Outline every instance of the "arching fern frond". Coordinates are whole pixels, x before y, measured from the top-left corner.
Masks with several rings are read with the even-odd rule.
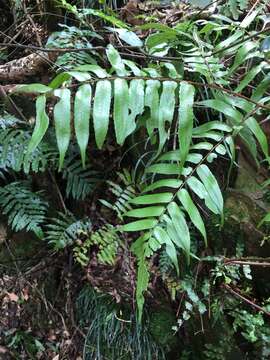
[[[149,137],[158,140],[158,150],[156,154],[160,154],[172,131],[171,127],[175,116],[175,106],[178,101],[184,80],[181,79],[174,66],[170,63],[169,76],[164,78],[162,70],[166,64],[159,69],[147,68],[141,69],[131,61],[123,60],[118,51],[110,44],[105,51],[111,66],[111,73],[94,64],[78,66],[74,71],[68,71],[61,73],[46,87],[40,88],[40,84],[24,85],[17,86],[14,91],[20,92],[29,91],[29,85],[36,94],[46,93],[46,99],[52,94],[59,99],[54,108],[54,118],[55,130],[60,157],[59,168],[63,167],[64,158],[72,138],[71,110],[72,94],[68,87],[61,88],[63,83],[71,83],[73,78],[80,83],[75,94],[74,102],[75,106],[74,123],[76,138],[84,165],[86,148],[90,136],[89,131],[90,123],[93,122],[94,135],[98,148],[101,148],[108,134],[110,116],[111,112],[116,141],[119,145],[123,145],[127,137],[135,131],[140,116],[148,111],[149,115],[146,122],[140,124],[146,127]],[[254,89],[250,102],[247,97],[239,95],[237,91],[233,92],[227,88],[223,91],[222,86],[227,86],[229,78],[238,68],[250,58],[250,52],[240,46],[236,61],[230,69],[224,70],[220,64],[220,58],[214,55],[208,50],[205,56],[199,45],[204,44],[197,33],[197,43],[193,44],[188,37],[192,48],[196,49],[196,56],[191,56],[188,50],[185,54],[186,64],[206,82],[210,88],[207,94],[207,99],[202,101],[199,105],[216,110],[220,116],[225,118],[229,125],[238,126],[239,108],[249,114],[257,110],[255,105],[258,93],[262,94],[266,91],[266,87],[258,87]],[[261,133],[259,125],[251,126],[247,123],[240,124],[243,128],[239,135],[245,138],[248,145],[252,139],[254,144],[254,135],[257,141]],[[254,52],[261,62],[255,70],[254,76],[243,80],[240,85],[242,90],[266,65],[258,51]],[[46,102],[40,102],[38,96],[37,103],[37,116],[40,112],[46,117]],[[40,125],[37,120],[32,140],[37,146],[42,139],[36,138]],[[243,47],[257,49],[259,44],[251,45],[245,43]],[[223,48],[217,46],[215,51],[219,52]],[[205,86],[203,82],[197,83],[200,87]],[[216,104],[222,101],[222,107]],[[92,78],[93,73],[96,78]]]
[[[232,129],[227,124],[216,122],[210,122],[193,129],[194,118],[193,109],[194,88],[190,85],[182,83],[180,88],[179,127],[179,149],[162,154],[155,163],[146,168],[146,174],[153,174],[153,182],[148,185],[139,196],[128,201],[132,208],[123,215],[136,220],[123,225],[122,230],[130,232],[144,232],[133,245],[133,249],[138,259],[137,303],[140,317],[142,313],[143,297],[143,292],[147,287],[147,280],[149,276],[146,259],[155,251],[163,245],[166,247],[166,252],[179,273],[177,253],[181,251],[185,254],[188,264],[191,256],[195,257],[191,252],[191,240],[188,222],[189,220],[201,234],[206,244],[206,232],[203,220],[197,205],[192,198],[192,192],[204,201],[205,205],[210,211],[223,217],[223,198],[217,181],[205,162],[212,161],[211,154],[226,151],[225,147],[220,148],[225,139],[229,137]],[[204,156],[196,151],[209,148]],[[197,139],[203,139],[203,142],[197,142]],[[217,144],[212,144],[213,140]]]

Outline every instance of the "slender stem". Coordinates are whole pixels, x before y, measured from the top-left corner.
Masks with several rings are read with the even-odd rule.
[[[238,292],[233,289],[227,284],[222,284],[222,287],[226,289],[229,292],[236,297],[237,297],[257,310],[264,313],[269,316],[270,316],[270,313],[263,308],[252,301],[248,299]]]

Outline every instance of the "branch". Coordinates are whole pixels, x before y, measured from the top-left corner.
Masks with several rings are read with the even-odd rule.
[[[0,66],[0,81],[23,81],[27,77],[34,76],[42,72],[44,68],[50,60],[48,55],[40,54],[38,51],[37,53],[31,54],[22,58],[13,60],[5,64]]]
[[[270,316],[270,313],[263,308],[252,301],[248,299],[238,292],[233,289],[227,284],[222,284],[221,287],[226,289],[229,292],[236,297],[237,297],[242,301],[246,303],[254,308],[259,311],[262,312],[268,316]]]

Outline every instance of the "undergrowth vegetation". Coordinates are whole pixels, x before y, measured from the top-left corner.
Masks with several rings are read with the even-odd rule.
[[[125,4],[100,3],[94,6],[86,1],[55,1],[58,16],[64,14],[55,31],[48,36],[44,47],[31,47],[43,54],[53,51],[54,59],[46,81],[38,79],[29,79],[6,89],[0,119],[0,206],[3,219],[11,234],[24,231],[39,239],[41,244],[60,256],[66,255],[80,281],[88,282],[76,296],[76,321],[84,335],[82,359],[150,359],[231,359],[233,352],[240,359],[269,359],[270,328],[269,285],[262,289],[260,268],[268,266],[269,247],[269,164],[270,56],[268,1],[254,2],[232,0],[198,8],[200,1],[191,1],[177,22],[158,21],[159,12],[153,12],[151,22],[143,22],[150,14],[132,11],[132,18],[139,21],[134,27],[124,15]],[[256,190],[244,186],[235,188],[243,167],[246,172],[244,183],[248,183],[250,174],[256,184]],[[120,6],[123,10],[120,17],[115,9]],[[170,4],[173,9],[184,6]],[[25,114],[29,105],[31,116]],[[7,346],[14,349],[14,341]]]

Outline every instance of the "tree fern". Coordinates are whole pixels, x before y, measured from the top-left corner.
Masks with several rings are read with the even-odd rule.
[[[14,231],[26,230],[27,231],[33,231],[38,237],[43,237],[42,225],[44,225],[45,220],[48,208],[48,203],[42,199],[41,192],[32,192],[28,182],[17,182],[8,183],[9,184],[0,188],[0,205],[2,209],[2,213],[8,217],[8,223]]]

